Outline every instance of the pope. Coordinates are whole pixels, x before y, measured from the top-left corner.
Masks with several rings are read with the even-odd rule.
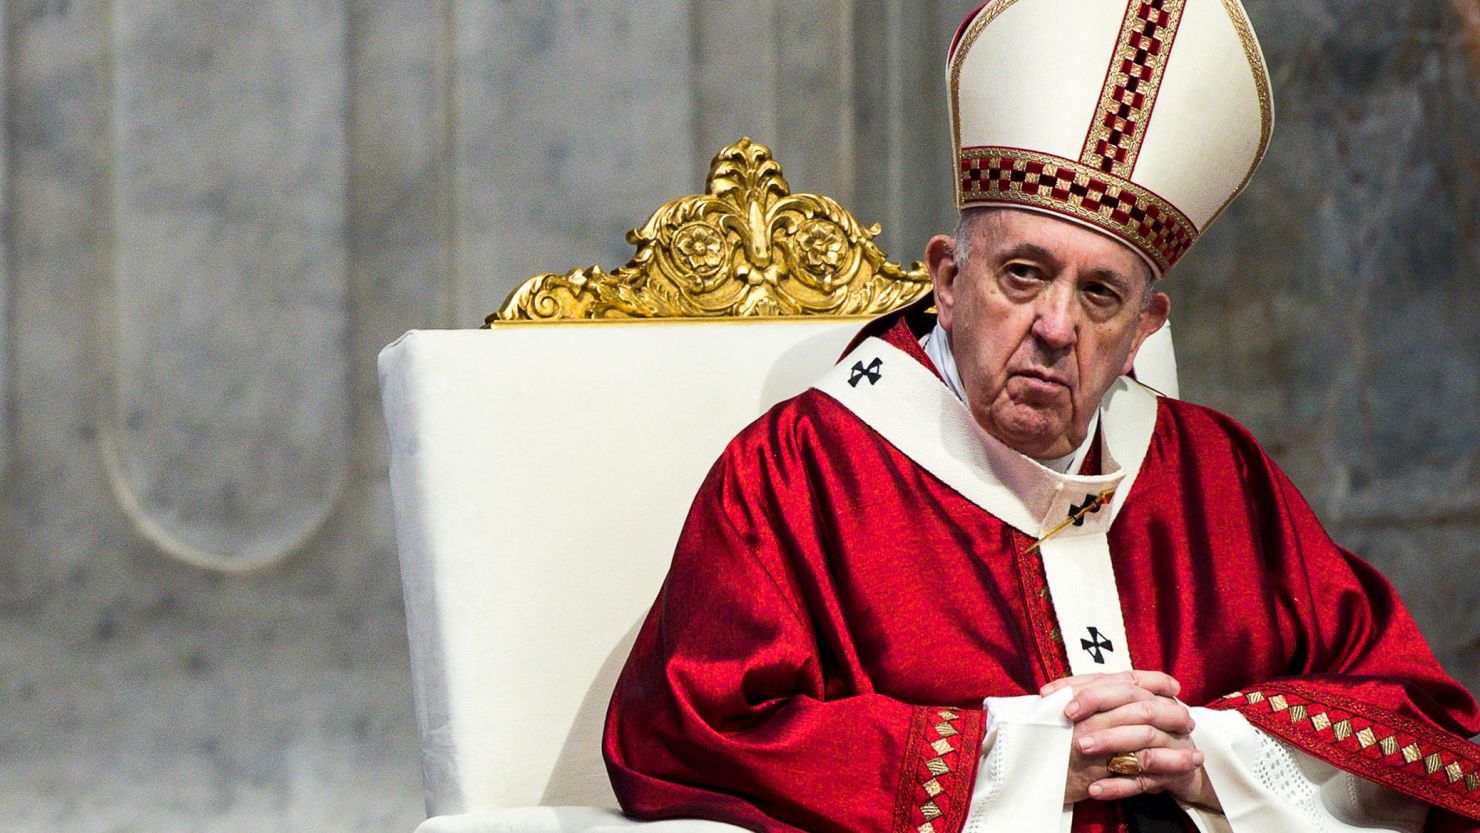
[[[1235,0],[993,0],[964,21],[950,52],[948,76],[960,227],[926,244],[934,298],[869,324],[835,368],[808,391],[775,407],[732,440],[699,489],[669,573],[623,672],[609,710],[604,749],[613,784],[626,812],[639,818],[704,817],[759,831],[1101,831],[1480,830],[1480,712],[1472,696],[1444,673],[1390,585],[1371,567],[1333,542],[1296,489],[1244,428],[1222,414],[1163,396],[1132,378],[1139,349],[1167,320],[1171,304],[1157,284],[1248,180],[1267,146],[1273,119],[1266,68],[1244,11]]]

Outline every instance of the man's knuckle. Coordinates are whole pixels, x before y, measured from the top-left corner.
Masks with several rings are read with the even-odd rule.
[[[1169,730],[1182,731],[1187,724],[1190,716],[1185,708],[1175,701],[1168,698],[1161,698],[1158,702],[1158,710],[1160,718],[1160,724]]]

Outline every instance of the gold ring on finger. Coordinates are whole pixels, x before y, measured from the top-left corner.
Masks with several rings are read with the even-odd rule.
[[[1107,767],[1110,773],[1117,776],[1130,777],[1135,777],[1143,774],[1143,769],[1136,752],[1126,752],[1115,755],[1109,759]]]

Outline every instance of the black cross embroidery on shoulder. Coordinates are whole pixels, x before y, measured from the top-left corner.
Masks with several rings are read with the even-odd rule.
[[[1087,629],[1091,639],[1081,639],[1081,648],[1089,653],[1097,664],[1105,664],[1104,654],[1113,652],[1112,643],[1100,633],[1096,627],[1091,626]]]
[[[871,386],[875,385],[881,377],[882,359],[875,356],[866,367],[861,360],[856,362],[851,370],[849,381],[850,386],[856,388],[861,380],[867,378]]]

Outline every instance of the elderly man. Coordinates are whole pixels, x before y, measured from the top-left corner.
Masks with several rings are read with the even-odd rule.
[[[1222,414],[1162,397],[1129,378],[1139,346],[1166,321],[1170,303],[1154,284],[1243,185],[1262,154],[1270,123],[1267,77],[1243,11],[1234,0],[1134,0],[1118,3],[994,0],[964,22],[952,51],[949,78],[962,219],[957,235],[928,242],[935,315],[921,305],[870,324],[830,375],[748,427],[728,446],[697,495],[662,592],[640,634],[611,704],[604,752],[624,809],[641,818],[699,816],[763,831],[1101,831],[1480,830],[1480,753],[1464,738],[1480,729],[1480,708],[1437,664],[1390,586],[1367,565],[1332,543],[1293,486],[1243,429]]]

